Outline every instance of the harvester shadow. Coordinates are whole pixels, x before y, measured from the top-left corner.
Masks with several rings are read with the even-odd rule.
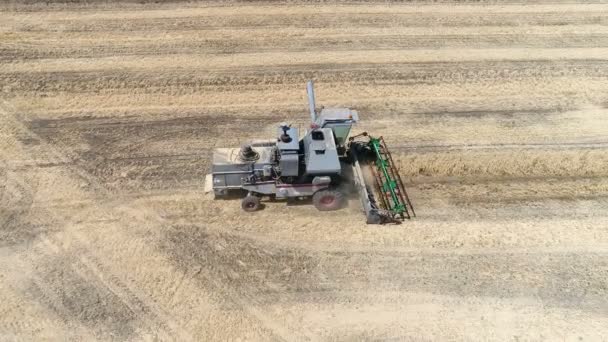
[[[308,198],[301,198],[303,199],[292,198],[285,201],[273,200],[275,202],[284,202],[286,206],[290,207],[305,206],[311,206],[313,205],[312,198],[310,197]]]

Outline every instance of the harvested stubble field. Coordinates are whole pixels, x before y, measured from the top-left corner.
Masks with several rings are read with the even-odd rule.
[[[292,2],[289,6],[260,3],[150,3],[98,2],[59,4],[50,2],[2,3],[0,9],[0,339],[47,340],[530,340],[603,340],[608,334],[608,4],[586,1],[512,3],[482,0],[471,4],[457,1],[399,4],[366,1],[352,4]],[[362,120],[357,129],[383,135],[396,155],[419,217],[400,226],[366,226],[355,200],[347,210],[320,214],[312,207],[269,203],[263,212],[243,214],[239,201],[214,201],[202,192],[211,149],[273,136],[277,122],[290,121],[302,126],[308,121],[304,85],[308,78],[316,79],[318,101],[327,106],[349,106],[359,110]]]

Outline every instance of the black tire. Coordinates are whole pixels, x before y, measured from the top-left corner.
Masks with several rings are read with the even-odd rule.
[[[339,191],[335,190],[331,190],[321,190],[315,193],[312,198],[314,206],[320,211],[332,211],[341,209],[343,206],[345,201],[345,197],[343,193]]]
[[[248,195],[249,196],[244,197],[241,204],[242,209],[247,212],[253,212],[258,210],[261,208],[260,197]]]

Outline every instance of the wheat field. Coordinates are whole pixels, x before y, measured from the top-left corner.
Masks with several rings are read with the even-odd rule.
[[[608,6],[604,1],[426,1],[397,3],[381,1],[333,2],[217,2],[29,1],[0,3],[0,340],[352,341],[371,340],[605,340],[608,330]],[[239,145],[249,140],[273,138],[278,123],[285,121],[304,128],[308,121],[305,81],[315,79],[318,104],[356,108],[362,121],[353,130],[384,136],[398,164],[418,216],[402,225],[367,226],[356,199],[346,209],[330,213],[317,212],[311,205],[288,206],[282,202],[268,203],[264,210],[251,214],[240,211],[240,201],[218,201],[202,191],[213,148]]]

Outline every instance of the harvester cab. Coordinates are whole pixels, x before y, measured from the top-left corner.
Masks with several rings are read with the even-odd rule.
[[[262,197],[281,199],[298,198],[310,198],[317,209],[323,211],[336,210],[344,207],[348,195],[354,192],[358,194],[368,222],[379,224],[400,221],[413,215],[413,209],[390,154],[382,138],[373,138],[365,133],[349,138],[352,125],[358,121],[358,112],[347,108],[322,108],[319,112],[316,107],[313,83],[309,81],[307,87],[311,125],[300,140],[298,129],[282,122],[278,127],[276,140],[246,144],[239,148],[219,148],[214,151],[212,172],[206,179],[206,191],[213,191],[217,199],[234,193],[243,195],[242,208],[246,211],[259,210]]]

